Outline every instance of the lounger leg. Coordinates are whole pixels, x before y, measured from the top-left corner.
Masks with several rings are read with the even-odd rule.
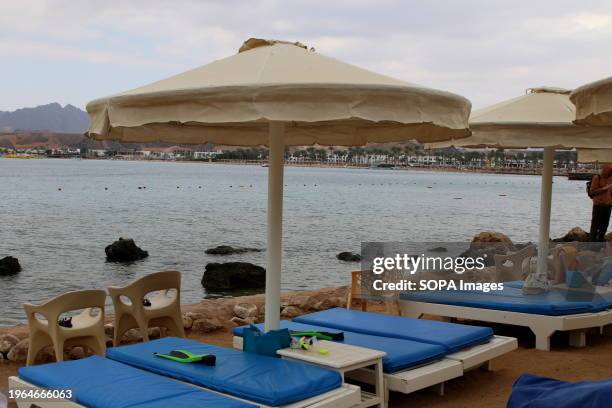
[[[493,367],[492,360],[489,360],[480,366],[480,369],[483,371],[490,372],[488,371],[493,371]]]
[[[586,331],[584,330],[572,330],[574,331],[570,331],[569,343],[571,347],[581,348],[586,346]]]
[[[376,377],[375,382],[375,388],[377,396],[379,396],[380,400],[379,406],[382,408],[387,408],[387,401],[385,398],[385,393],[384,389],[385,388],[385,383],[383,369],[381,360],[378,361],[380,362],[375,365],[375,373]]]
[[[444,382],[441,382],[441,383],[434,385],[431,388],[433,392],[440,396],[444,396]]]
[[[536,343],[535,348],[539,350],[550,351],[550,338],[554,332],[550,330],[539,330],[533,327],[531,327],[532,332],[536,335]]]

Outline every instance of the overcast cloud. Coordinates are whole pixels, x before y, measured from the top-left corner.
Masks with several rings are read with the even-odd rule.
[[[148,83],[235,53],[245,38],[257,37],[300,41],[326,55],[411,82],[454,92],[469,98],[477,108],[519,95],[529,87],[547,85],[571,88],[612,74],[612,1],[520,0],[465,0],[394,1],[390,0],[226,1],[180,0],[172,1],[0,0],[0,111],[58,101],[84,107],[89,100]]]

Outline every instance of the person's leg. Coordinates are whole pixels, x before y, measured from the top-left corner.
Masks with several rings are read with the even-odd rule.
[[[598,231],[598,242],[604,242],[607,231],[609,225],[611,210],[611,206],[607,205],[605,206],[601,206],[601,211],[599,224]]]
[[[592,214],[590,230],[590,241],[592,242],[596,242],[597,234],[597,225],[598,227],[597,218],[597,213],[598,213],[597,209],[598,205],[593,205],[592,208]]]

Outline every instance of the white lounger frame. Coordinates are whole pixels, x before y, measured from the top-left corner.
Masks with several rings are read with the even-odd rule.
[[[574,347],[586,347],[586,329],[599,327],[602,332],[610,334],[610,327],[605,327],[612,325],[612,310],[592,313],[558,316],[552,316],[504,311],[489,309],[423,302],[401,299],[400,304],[402,315],[408,317],[420,317],[425,314],[451,318],[456,318],[513,325],[529,327],[536,337],[536,349],[550,351],[550,338],[555,331],[570,331],[570,345]]]
[[[361,396],[360,387],[348,384],[343,384],[342,387],[308,399],[287,405],[283,405],[282,408],[350,408],[357,406],[361,403]],[[17,402],[18,408],[30,408],[31,405],[35,405],[41,408],[79,408],[86,407],[70,400],[49,401]],[[9,389],[24,389],[28,388],[37,389],[44,389],[14,376],[9,378]],[[190,384],[197,388],[219,395],[253,404],[260,407],[271,408],[271,407],[225,394],[201,387]],[[167,377],[169,380],[178,381]]]
[[[442,359],[420,366],[391,374],[384,374],[386,392],[393,391],[407,394],[430,387],[434,387],[434,391],[441,395],[444,393],[444,382],[461,376],[467,371],[479,367],[490,369],[491,360],[516,349],[518,345],[517,340],[511,337],[495,336],[488,342],[448,355]],[[346,375],[347,377],[364,383],[375,384],[375,374],[373,369],[363,368]],[[243,343],[243,337],[233,336],[233,347],[242,351]],[[390,400],[387,395],[386,401]]]

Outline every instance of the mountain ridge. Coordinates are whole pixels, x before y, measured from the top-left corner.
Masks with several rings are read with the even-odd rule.
[[[34,107],[26,107],[17,109],[13,111],[0,111],[0,131],[5,133],[18,132],[48,132],[72,134],[82,134],[89,128],[89,118],[87,113],[74,105],[68,104],[63,106],[56,102],[51,103]]]

